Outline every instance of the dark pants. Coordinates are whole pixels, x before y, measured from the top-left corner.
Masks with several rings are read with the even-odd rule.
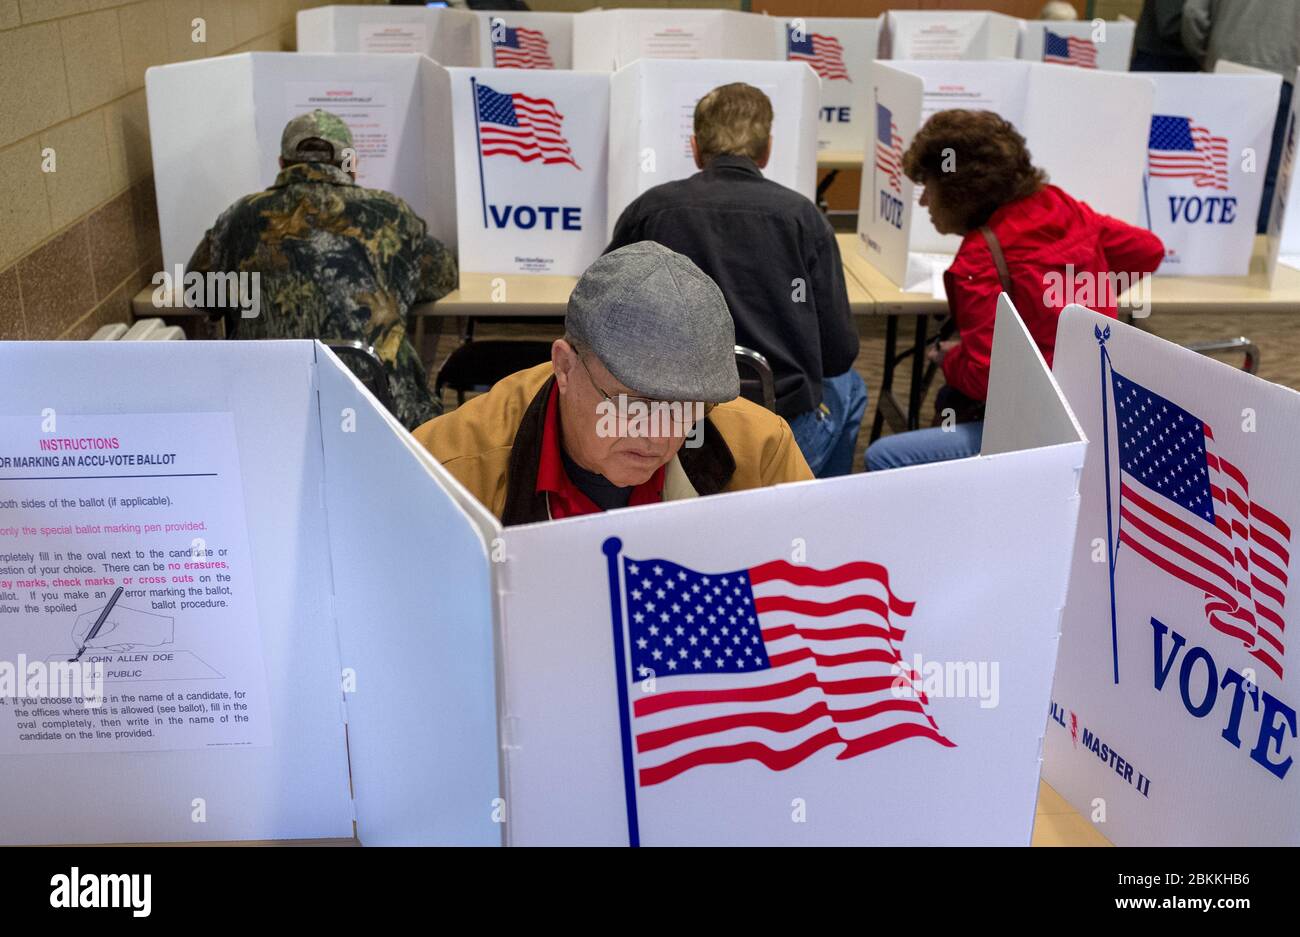
[[[1268,224],[1279,166],[1285,142],[1286,128],[1290,113],[1293,89],[1292,82],[1283,81],[1273,133],[1271,149],[1266,172],[1260,208],[1257,223],[1257,233],[1262,234],[1267,233]]]

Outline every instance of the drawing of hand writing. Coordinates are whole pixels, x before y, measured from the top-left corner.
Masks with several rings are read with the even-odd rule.
[[[77,619],[73,627],[72,636],[78,648],[86,647],[117,651],[127,651],[139,646],[158,646],[172,642],[174,638],[173,618],[118,605],[112,607],[96,634],[88,639],[103,610],[103,606],[82,613]]]

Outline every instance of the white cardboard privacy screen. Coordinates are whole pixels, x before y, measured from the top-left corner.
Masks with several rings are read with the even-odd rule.
[[[505,530],[500,623],[504,660],[503,707],[510,843],[628,844],[633,803],[638,841],[645,844],[1028,844],[1033,820],[1041,743],[1075,517],[1077,474],[1086,446],[1069,424],[1064,401],[1050,389],[1018,405],[1062,412],[1064,419],[1030,421],[1046,434],[1018,441],[1041,448],[873,475],[796,484]],[[910,670],[963,662],[970,679],[963,699],[931,685],[924,705],[890,690],[892,650]],[[999,326],[993,371],[1043,369],[1023,328]],[[730,647],[736,657],[753,648],[770,668],[715,667],[712,678],[701,673]],[[653,686],[631,676],[648,661],[658,665]],[[805,642],[794,627],[807,634],[829,626],[845,632]],[[945,517],[944,529],[914,523],[921,514]],[[605,553],[612,537],[622,542],[618,565]],[[808,807],[800,822],[790,822],[797,797]],[[896,602],[884,610],[884,572]],[[987,707],[976,698],[983,667]],[[884,626],[907,632],[885,641]]]
[[[611,232],[620,213],[634,198],[653,186],[690,176],[697,171],[690,150],[695,105],[709,90],[736,80],[750,83],[767,94],[773,104],[772,155],[763,172],[766,177],[811,198],[815,196],[816,172],[818,78],[808,67],[795,62],[671,61],[643,59],[617,71],[610,80],[608,223]],[[769,48],[771,46],[770,24],[766,25]]]
[[[1140,74],[1155,83],[1156,92],[1142,193],[1144,222],[1165,243],[1166,257],[1157,271],[1159,275],[1231,276],[1248,274],[1281,82],[1280,76],[1269,74],[1190,74],[1153,72]]]
[[[987,413],[981,441],[981,455],[987,456],[1030,448],[1051,439],[1063,441],[1086,438],[1069,407],[1050,405],[1063,395],[1036,344],[1006,293],[1001,293],[998,299],[993,345],[997,366],[990,371],[986,409]],[[1009,355],[1002,348],[1008,343],[1014,347],[1027,349],[1023,354]]]
[[[1300,268],[1300,200],[1293,197],[1296,177],[1295,166],[1297,135],[1300,131],[1300,100],[1293,94],[1285,131],[1282,140],[1282,151],[1279,161],[1267,234],[1269,247],[1268,264],[1270,279],[1275,275],[1279,263],[1295,268]],[[1296,77],[1300,81],[1300,68]]]
[[[1019,52],[1019,58],[1031,61],[1058,64],[1109,71],[1128,71],[1130,63],[1135,32],[1135,22],[1094,20],[1090,21],[1023,21]]]
[[[146,79],[155,181],[165,270],[186,262],[216,218],[238,198],[269,188],[277,175],[281,133],[289,118],[319,106],[339,114],[353,129],[357,152],[358,185],[389,191],[404,199],[427,224],[431,234],[454,251],[456,242],[454,183],[447,72],[420,55],[313,55],[297,53],[248,53],[149,68]]]
[[[580,275],[606,245],[610,84],[608,74],[564,71],[504,69],[451,69],[451,85],[457,195],[456,199],[460,270],[466,272]]]
[[[818,120],[818,150],[861,152],[866,139],[868,120],[867,110],[871,102],[869,66],[876,56],[879,18],[831,18],[805,17],[794,19],[778,19],[775,23],[780,56],[788,60],[807,62],[821,80]]]
[[[592,10],[573,15],[573,69],[612,72],[639,59],[779,59],[772,43],[772,21],[767,16],[723,10],[658,9],[654,10]]]
[[[899,128],[918,128],[936,111],[953,108],[993,110],[1014,125],[1025,137],[1035,164],[1047,171],[1051,182],[1098,211],[1136,224],[1143,218],[1141,196],[1133,187],[1141,184],[1150,121],[1153,87],[1141,77],[1022,62],[879,61],[873,64],[874,83],[888,89],[899,85],[891,73],[903,72],[920,77],[925,88],[919,114],[891,113]],[[903,286],[908,259],[897,256],[898,237],[882,240],[877,234],[888,234],[872,216],[873,202],[878,206],[886,194],[877,176],[874,185],[862,187],[858,232],[881,246],[881,251],[867,250],[866,256],[898,284]],[[919,191],[915,189],[898,215],[909,251],[955,254],[961,243],[957,236],[938,234],[925,211],[916,210]],[[900,130],[897,153],[899,159],[916,131]],[[871,141],[884,144],[877,127]],[[914,93],[907,96],[916,108]]]
[[[920,127],[924,88],[922,78],[909,72],[875,63],[868,71],[872,101],[867,114],[868,136],[861,179],[858,231],[858,251],[894,282],[902,285],[906,277],[912,219],[917,209],[914,183],[902,172],[902,155]]]
[[[986,59],[1015,57],[1020,36],[1020,20],[998,13],[975,11],[936,10],[932,11],[903,11],[891,10],[882,16],[881,57],[893,59]]]
[[[573,13],[485,11],[474,13],[479,21],[479,64],[484,67],[534,69],[571,69],[573,65]]]
[[[1045,751],[1045,777],[1080,812],[1090,817],[1099,797],[1106,803],[1104,834],[1117,845],[1297,845],[1300,835],[1295,757],[1300,674],[1295,658],[1294,609],[1287,582],[1292,575],[1293,529],[1300,512],[1294,427],[1300,422],[1300,395],[1075,305],[1061,315],[1054,360],[1055,374],[1091,441],[1081,483],[1079,523]]]
[[[480,64],[479,21],[475,14],[465,10],[429,9],[417,6],[359,5],[332,5],[297,13],[297,47],[299,52],[420,53],[445,66],[476,66]]]
[[[331,354],[311,342],[180,343],[11,343],[0,351],[3,417],[31,423],[31,433],[9,436],[6,456],[35,454],[50,412],[92,423],[98,435],[122,435],[123,451],[131,450],[131,415],[228,414],[233,425],[244,517],[251,557],[251,580],[232,584],[255,597],[260,637],[239,651],[264,662],[271,729],[269,746],[138,751],[26,752],[1,756],[0,830],[6,843],[85,843],[351,837],[354,821],[366,843],[495,843],[501,835],[485,807],[498,792],[491,589],[482,508],[465,509],[445,471],[411,454],[407,436]],[[99,495],[124,498],[205,483],[195,477],[62,479],[63,469],[41,468],[19,481],[0,469],[0,502],[100,488]],[[226,681],[187,678],[142,684],[125,678],[107,680],[107,692],[193,691]],[[49,537],[50,548],[90,556],[109,534],[78,532]],[[139,545],[190,548],[192,533],[145,537]],[[37,623],[61,635],[65,613],[41,613]],[[159,443],[183,452],[195,443],[178,434]],[[102,517],[130,523],[134,510],[121,505]],[[36,521],[28,508],[2,511],[6,520]],[[182,647],[187,614],[176,614],[175,646]],[[195,797],[205,800],[206,823],[192,822]],[[355,799],[349,794],[349,748]],[[5,554],[18,543],[6,537]]]

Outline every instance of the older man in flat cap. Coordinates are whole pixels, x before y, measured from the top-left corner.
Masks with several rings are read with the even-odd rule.
[[[638,242],[609,253],[592,264],[579,281],[568,303],[564,338],[553,342],[551,362],[508,376],[483,395],[417,429],[414,437],[506,525],[564,518],[613,509],[809,479],[813,477],[784,419],[740,397],[734,353],[734,325],[720,290],[691,260],[653,242]]]

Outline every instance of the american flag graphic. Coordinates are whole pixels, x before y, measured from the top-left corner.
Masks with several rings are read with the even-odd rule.
[[[580,169],[563,134],[563,117],[550,99],[533,98],[520,93],[505,94],[479,83],[476,88],[481,156],[506,155],[528,162],[540,159],[545,164],[564,163]]]
[[[877,104],[875,167],[886,174],[890,187],[896,192],[901,193],[902,189],[901,184],[902,140],[898,133],[890,109],[881,104]]]
[[[1050,30],[1045,30],[1044,39],[1044,48],[1042,61],[1063,64],[1092,69],[1096,69],[1097,47],[1091,40],[1069,36],[1058,35]]]
[[[1118,541],[1161,570],[1203,593],[1206,619],[1214,629],[1241,642],[1251,655],[1279,677],[1283,676],[1284,609],[1288,584],[1290,526],[1283,520],[1251,499],[1247,475],[1216,451],[1212,427],[1180,406],[1112,370],[1120,477]]]
[[[754,760],[775,771],[787,770],[828,746],[840,746],[839,760],[860,756],[906,739],[919,738],[954,747],[927,712],[917,673],[903,665],[898,646],[905,634],[892,619],[911,615],[914,605],[893,596],[885,566],[857,561],[823,571],[778,560],[731,573],[705,574],[668,561],[622,558],[631,684],[655,676],[655,692],[640,693],[632,686],[632,727],[641,788],[659,784],[695,767]]]
[[[787,28],[788,43],[787,48],[787,60],[807,62],[820,77],[826,80],[851,80],[844,63],[842,45],[835,37],[813,33],[807,34],[791,26]]]
[[[1224,191],[1228,191],[1228,142],[1226,137],[1216,136],[1187,117],[1163,115],[1153,115],[1149,138],[1149,173],[1151,177],[1192,179],[1197,187],[1210,187]]]
[[[491,39],[494,65],[500,68],[551,69],[555,67],[549,53],[549,46],[543,31],[520,27],[510,28],[494,24],[491,30]]]

